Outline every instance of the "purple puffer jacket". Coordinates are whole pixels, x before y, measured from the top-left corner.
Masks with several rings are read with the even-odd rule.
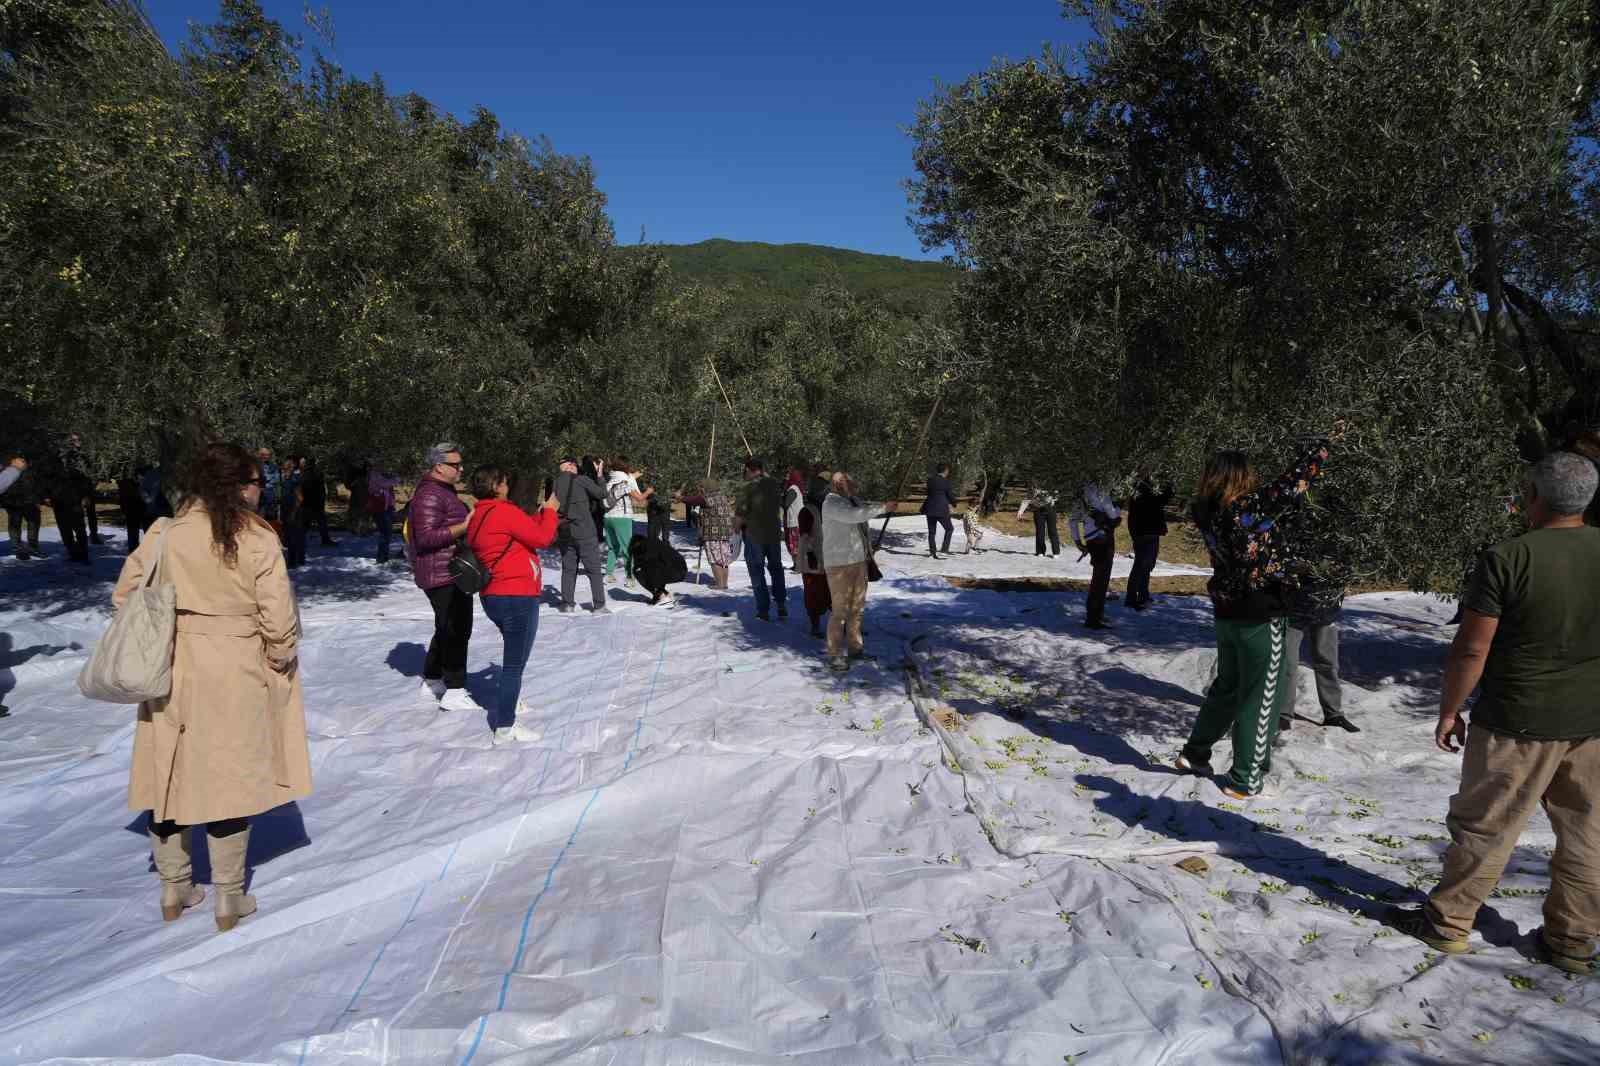
[[[448,528],[465,520],[469,512],[452,487],[428,476],[421,481],[409,504],[409,538],[408,549],[411,553],[415,582],[420,589],[428,590],[452,584],[447,565],[456,551],[456,540]]]

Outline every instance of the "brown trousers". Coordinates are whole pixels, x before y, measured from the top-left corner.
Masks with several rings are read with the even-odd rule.
[[[1545,938],[1552,948],[1564,954],[1588,957],[1591,940],[1600,934],[1600,737],[1559,742],[1520,739],[1471,727],[1464,753],[1460,790],[1451,800],[1447,821],[1453,843],[1445,854],[1442,879],[1428,899],[1427,917],[1441,934],[1465,940],[1479,909],[1496,886],[1536,805],[1543,804],[1558,840],[1549,864],[1551,887],[1544,904]]]
[[[862,562],[845,566],[825,568],[832,607],[828,627],[828,653],[832,658],[863,650],[861,629],[868,584],[866,563]]]

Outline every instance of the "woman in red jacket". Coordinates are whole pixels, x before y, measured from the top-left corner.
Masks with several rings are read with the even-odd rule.
[[[520,700],[521,682],[537,631],[542,581],[538,550],[552,545],[556,535],[558,503],[554,496],[547,497],[537,516],[531,517],[508,498],[514,488],[513,475],[499,467],[483,466],[473,472],[471,490],[479,502],[466,531],[466,542],[491,575],[479,598],[485,613],[501,632],[504,642],[503,662],[498,679],[498,697],[489,714],[494,743],[536,741],[541,735],[516,717],[527,709]]]

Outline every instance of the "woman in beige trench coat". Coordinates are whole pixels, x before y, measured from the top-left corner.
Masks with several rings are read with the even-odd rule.
[[[207,825],[217,928],[227,930],[256,909],[254,898],[243,893],[250,817],[311,793],[311,778],[301,686],[297,671],[298,613],[276,533],[254,513],[261,491],[261,470],[254,457],[237,445],[213,444],[202,450],[185,473],[187,498],[174,519],[156,524],[123,568],[113,596],[116,607],[146,579],[160,556],[158,582],[175,584],[178,616],[171,696],[139,706],[130,776],[129,807],[150,812],[152,849],[161,881],[161,911],[168,922],[205,898],[191,878],[189,826]]]

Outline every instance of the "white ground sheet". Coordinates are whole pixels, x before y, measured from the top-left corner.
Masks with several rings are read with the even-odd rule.
[[[1055,854],[1093,859],[1170,900],[1230,990],[1261,1006],[1296,1062],[1600,1062],[1600,983],[1578,981],[1531,960],[1531,934],[1539,925],[1553,835],[1541,812],[1523,836],[1506,877],[1481,917],[1473,956],[1445,959],[1374,921],[1389,902],[1415,902],[1436,882],[1447,837],[1443,816],[1459,777],[1459,761],[1432,746],[1440,669],[1449,638],[1451,606],[1428,597],[1394,594],[1361,595],[1348,602],[1341,621],[1345,711],[1364,731],[1324,730],[1311,672],[1303,663],[1297,679],[1298,720],[1279,742],[1265,797],[1229,803],[1215,783],[1168,769],[1191,726],[1214,662],[1209,607],[1200,597],[1160,597],[1146,614],[1113,611],[1117,629],[1100,633],[1081,628],[1082,596],[941,590],[929,584],[917,614],[928,635],[915,644],[918,701],[965,779],[969,802],[1000,852],[1013,855]],[[1205,858],[1210,871],[1200,876],[1175,867],[1191,855]],[[1212,753],[1219,772],[1231,765],[1226,741]]]
[[[1145,764],[1176,749],[1204,680],[1209,635],[1200,601],[1172,598],[1108,636],[1081,630],[1082,595],[956,591],[932,574],[1087,576],[1087,563],[1034,558],[1031,542],[990,533],[985,553],[937,563],[920,554],[922,519],[896,519],[868,612],[869,648],[881,658],[841,679],[823,669],[793,586],[787,624],[754,622],[743,563],[729,593],[683,588],[676,610],[648,609],[640,593],[615,588],[615,616],[563,618],[546,609],[524,691],[544,738],[534,746],[491,748],[482,715],[444,715],[414,698],[432,618],[404,568],[370,563],[371,539],[320,553],[296,576],[307,633],[303,653],[316,794],[257,820],[250,852],[260,913],[219,936],[206,909],[163,925],[139,815],[124,808],[132,709],[85,702],[72,679],[104,622],[121,546],[98,549],[93,569],[0,556],[0,690],[14,714],[0,728],[0,1062],[107,1059],[299,1063],[966,1063],[1595,1062],[1596,1004],[1592,987],[1524,961],[1511,941],[1537,924],[1537,897],[1503,897],[1480,955],[1439,961],[1348,910],[1435,873],[1452,763],[1424,748],[1441,635],[1420,626],[1443,608],[1412,597],[1357,604],[1350,644],[1351,711],[1369,731],[1346,741],[1302,722],[1279,759],[1282,796],[1228,811],[1214,788]],[[500,639],[478,614],[468,684],[482,702],[492,698]],[[1547,830],[1531,830],[1508,887],[1540,892]],[[1170,863],[1204,853],[1213,867],[1204,880]],[[941,700],[964,715],[954,730],[936,726]]]
[[[652,610],[624,589],[612,618],[543,616],[526,691],[545,737],[537,747],[491,748],[483,718],[421,708],[414,695],[431,616],[405,571],[349,556],[352,541],[297,574],[307,632],[303,656],[316,787],[313,797],[257,820],[251,850],[260,914],[219,936],[204,909],[164,926],[138,817],[123,808],[132,709],[85,702],[72,685],[85,648],[98,634],[121,551],[109,545],[86,574],[59,562],[0,561],[0,622],[10,674],[0,760],[0,1061],[175,1058],[284,1063],[853,1063],[1278,1062],[1277,1044],[1259,1012],[1220,989],[1177,912],[1113,873],[1076,859],[1001,857],[989,844],[906,694],[899,597],[875,597],[870,641],[884,658],[842,680],[823,670],[799,609],[784,627],[754,623],[742,565],[732,592],[686,591],[677,610]],[[472,690],[489,700],[500,640],[480,613],[470,663]]]

